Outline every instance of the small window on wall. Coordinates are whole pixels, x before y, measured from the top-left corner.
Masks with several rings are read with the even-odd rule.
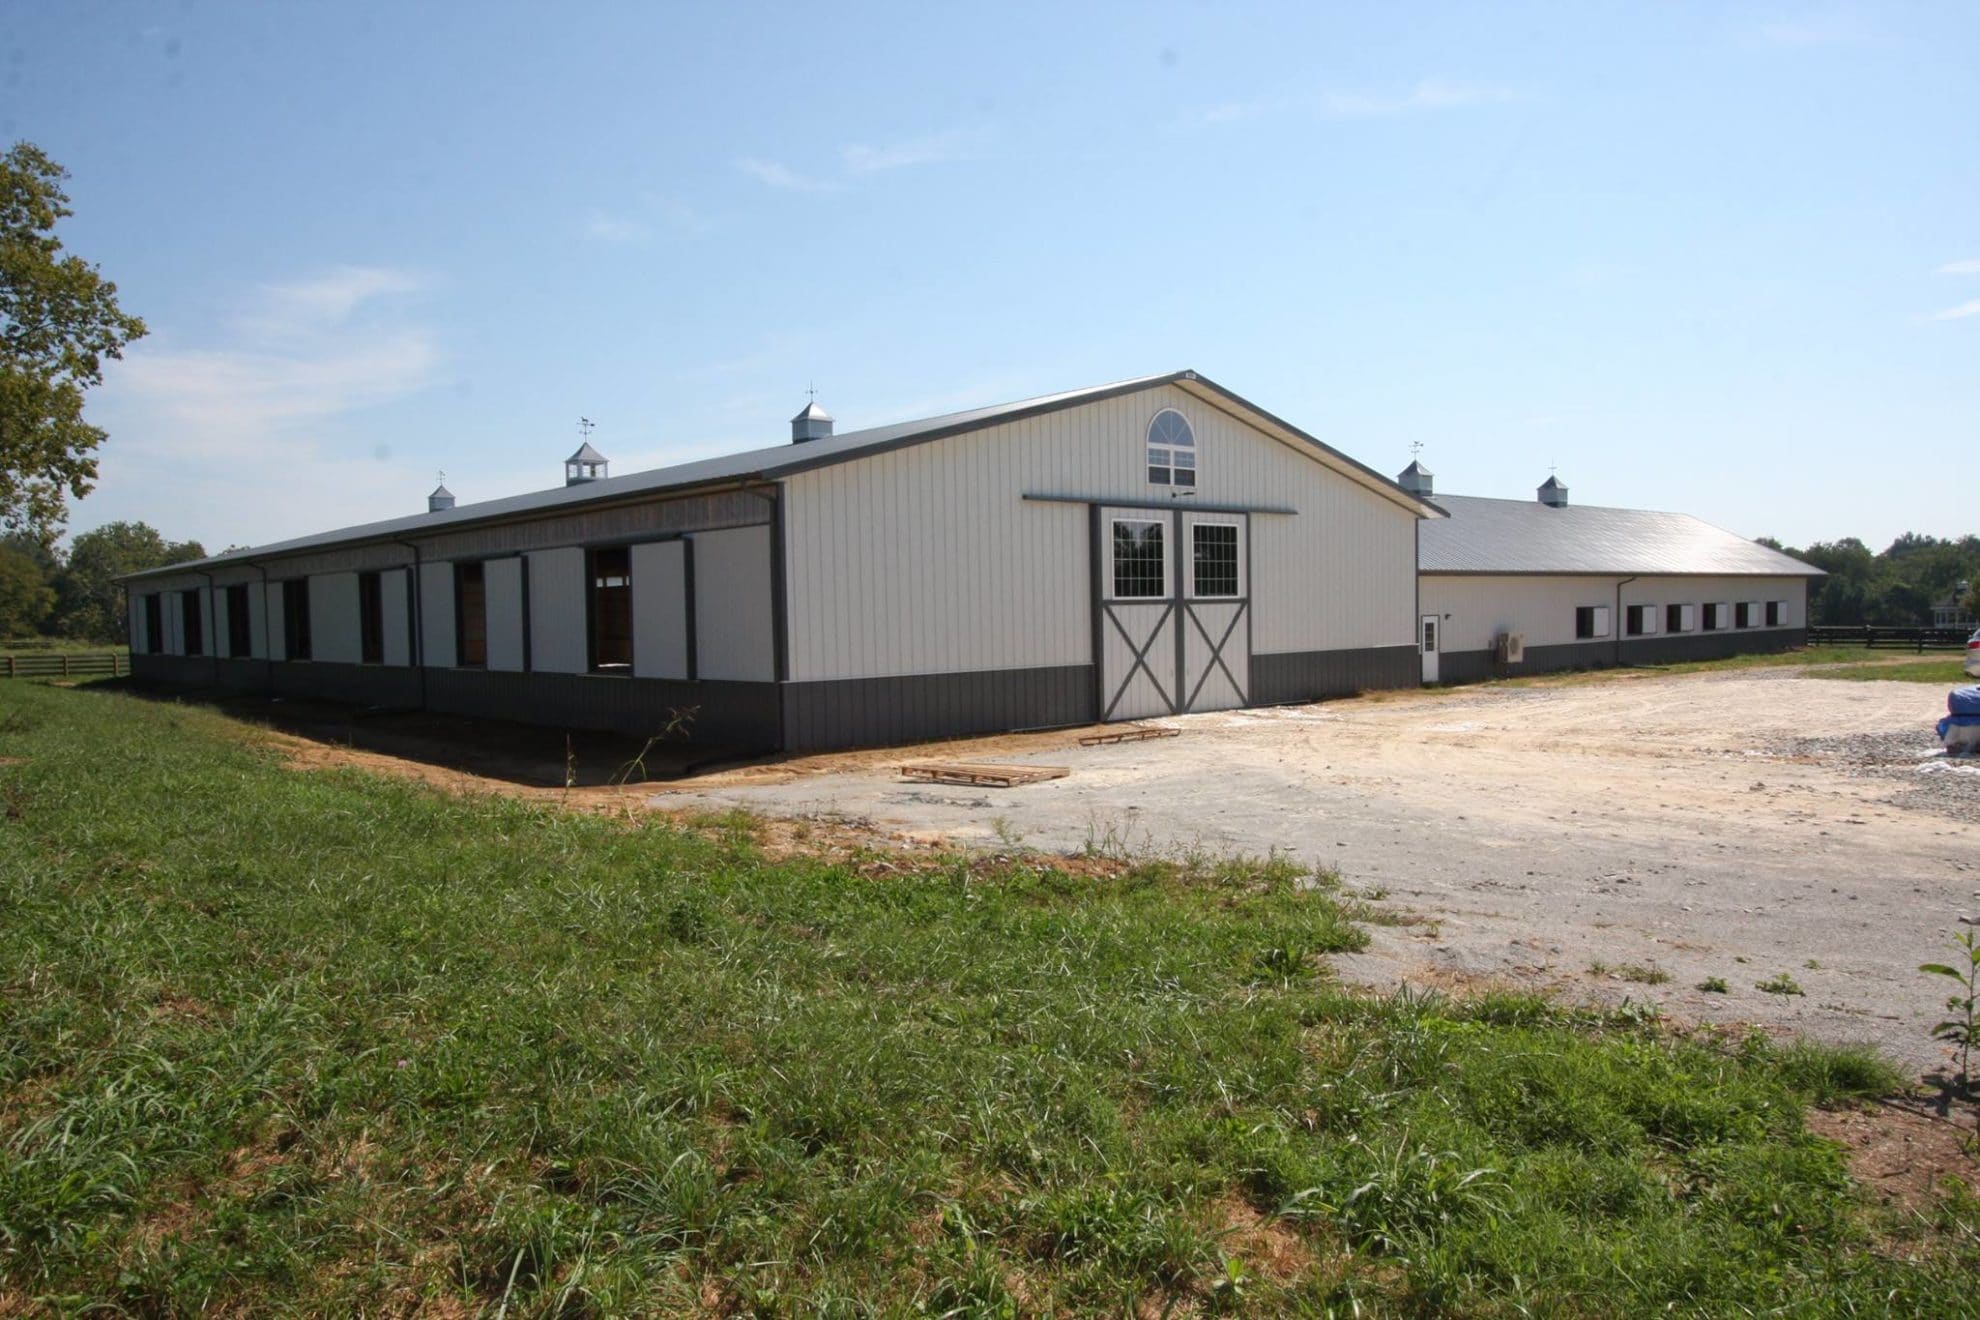
[[[1765,606],[1765,625],[1771,628],[1784,626],[1786,617],[1786,601],[1768,601]]]
[[[152,593],[143,597],[144,622],[144,651],[148,654],[162,654],[164,648],[162,599],[160,594]]]
[[[249,591],[247,583],[232,585],[226,588],[227,624],[226,654],[233,658],[245,658],[252,654]]]
[[[358,584],[360,639],[360,661],[366,664],[383,664],[383,606],[380,574],[374,570],[358,574]]]
[[[456,564],[457,665],[464,668],[485,668],[487,660],[486,594],[484,565],[478,562]]]
[[[1722,603],[1708,603],[1704,605],[1703,631],[1715,631],[1724,630],[1727,625],[1727,606]]]
[[[1755,612],[1753,604],[1749,602],[1740,602],[1734,606],[1734,624],[1737,629],[1747,629],[1756,626]]]
[[[1147,432],[1147,453],[1148,479],[1152,484],[1170,485],[1193,488],[1196,484],[1196,447],[1192,429],[1186,419],[1174,409],[1163,409],[1152,419]]]
[[[1642,636],[1656,633],[1658,629],[1658,606],[1640,604],[1628,606],[1626,610],[1626,636]]]
[[[1671,633],[1684,633],[1693,631],[1696,625],[1695,606],[1687,604],[1673,604],[1665,607],[1665,631]]]
[[[1165,524],[1159,521],[1118,519],[1112,523],[1112,561],[1113,597],[1120,599],[1162,599],[1168,596],[1164,534]]]
[[[591,667],[595,672],[628,672],[632,664],[632,606],[630,572],[630,548],[614,547],[590,551],[590,573]]]
[[[1240,594],[1238,562],[1238,526],[1226,524],[1194,524],[1192,528],[1193,594],[1199,598],[1236,597]]]
[[[1578,607],[1576,611],[1576,639],[1595,639],[1609,637],[1611,632],[1610,615],[1610,608],[1606,606],[1594,606],[1590,607]]]
[[[292,661],[312,659],[312,646],[309,603],[309,582],[307,578],[285,580],[282,584],[282,606],[284,641],[284,658]]]
[[[196,589],[180,593],[180,600],[183,655],[194,656],[203,654],[202,603],[200,594]]]

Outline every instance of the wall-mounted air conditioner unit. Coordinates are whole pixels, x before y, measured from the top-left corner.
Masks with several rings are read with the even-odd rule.
[[[1495,638],[1495,657],[1500,664],[1519,664],[1523,662],[1524,654],[1524,634],[1502,633]]]

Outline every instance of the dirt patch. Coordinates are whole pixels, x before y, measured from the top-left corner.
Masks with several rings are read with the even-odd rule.
[[[1963,1180],[1969,1189],[1980,1189],[1980,1167],[1967,1147],[1975,1138],[1970,1114],[1959,1124],[1929,1111],[1921,1101],[1895,1100],[1864,1109],[1812,1110],[1805,1121],[1810,1132],[1844,1146],[1852,1176],[1883,1205],[1925,1213],[1939,1200],[1945,1179]]]
[[[1225,1255],[1239,1259],[1247,1269],[1275,1283],[1285,1284],[1299,1277],[1313,1266],[1315,1258],[1308,1242],[1283,1219],[1267,1216],[1246,1202],[1227,1198],[1214,1207],[1222,1224],[1218,1236],[1219,1250]]]

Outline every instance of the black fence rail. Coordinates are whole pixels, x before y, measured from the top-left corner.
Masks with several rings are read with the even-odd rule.
[[[128,655],[121,653],[107,652],[103,653],[58,653],[11,655],[4,657],[4,669],[0,671],[0,678],[113,677],[127,676],[131,673]]]
[[[1807,631],[1810,645],[1842,646],[1859,645],[1868,648],[1908,648],[1920,651],[1936,648],[1963,648],[1971,631],[1963,628],[1912,627],[1862,625],[1841,626],[1810,626]]]

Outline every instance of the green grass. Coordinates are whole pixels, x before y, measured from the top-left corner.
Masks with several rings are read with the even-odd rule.
[[[128,647],[122,643],[94,643],[63,638],[16,638],[0,641],[0,657],[71,654],[117,654],[129,656]]]
[[[1907,1227],[1858,1195],[1836,1147],[1805,1133],[1804,1108],[1887,1091],[1898,1079],[1873,1055],[1678,1036],[1645,1011],[1568,1012],[1531,997],[1356,996],[1327,978],[1324,955],[1361,942],[1333,889],[1303,885],[1282,861],[1075,877],[1041,865],[939,862],[918,869],[763,858],[735,819],[703,835],[494,799],[461,799],[355,772],[291,773],[247,730],[197,709],[17,682],[0,693],[0,1036],[0,1309],[344,1314],[443,1309],[524,1315],[671,1313],[1017,1315],[1227,1307],[1250,1314],[1955,1314],[1970,1310],[1980,1208],[1954,1201]]]
[[[1914,660],[1881,664],[1857,664],[1811,669],[1809,677],[1850,681],[1899,681],[1929,684],[1958,685],[1979,681],[1965,675],[1963,658]]]

